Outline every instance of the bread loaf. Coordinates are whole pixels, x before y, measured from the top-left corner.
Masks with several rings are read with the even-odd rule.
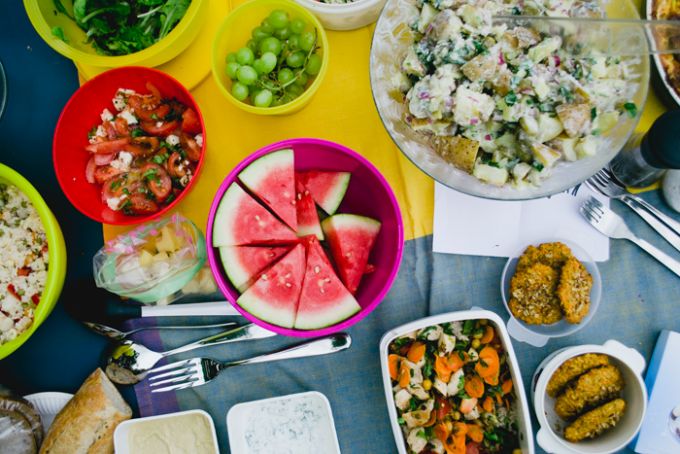
[[[74,396],[55,418],[53,423],[40,450],[40,454],[114,454],[113,435],[115,429],[119,423],[131,418],[132,412],[115,387],[104,374],[101,369],[97,369],[88,377]]]

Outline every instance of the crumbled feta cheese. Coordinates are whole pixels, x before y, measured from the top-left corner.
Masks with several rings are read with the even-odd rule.
[[[112,113],[107,109],[104,109],[101,114],[100,117],[102,121],[110,121],[114,119],[114,117]]]
[[[120,112],[121,111],[126,107],[126,99],[118,94],[112,99],[112,101],[114,106],[116,110]]]
[[[110,166],[117,169],[125,172],[129,170],[133,157],[131,153],[125,151],[121,151],[115,160],[111,161]]]
[[[197,134],[194,138],[194,139],[199,147],[202,147],[203,145],[203,135],[201,134]]]
[[[119,197],[115,197],[107,198],[106,201],[107,204],[110,209],[115,211],[119,210],[122,203],[127,197],[128,196],[124,194]]]
[[[166,136],[166,142],[170,145],[175,146],[179,144],[181,142],[180,141],[179,137],[173,134]]]
[[[162,121],[158,121],[155,126],[158,128],[161,128],[162,127],[164,123]]]
[[[138,122],[137,118],[128,110],[126,109],[119,113],[119,117],[120,117],[126,120],[129,126],[130,125],[137,124]]]

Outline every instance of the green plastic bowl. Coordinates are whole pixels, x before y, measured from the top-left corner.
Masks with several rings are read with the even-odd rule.
[[[66,250],[63,236],[57,220],[39,193],[28,180],[12,169],[0,163],[0,182],[13,185],[26,194],[29,199],[38,212],[45,230],[49,249],[49,263],[47,277],[40,301],[35,311],[33,325],[15,339],[0,346],[0,359],[7,357],[21,346],[34,333],[50,314],[55,306],[62,290],[66,271]]]

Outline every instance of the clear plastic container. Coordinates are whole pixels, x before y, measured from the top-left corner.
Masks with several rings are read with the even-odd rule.
[[[127,233],[110,240],[94,257],[93,262],[96,285],[120,296],[130,298],[146,304],[167,304],[176,300],[183,294],[179,291],[188,284],[205,264],[206,256],[205,240],[201,231],[189,220],[177,214],[171,217],[145,224]]]

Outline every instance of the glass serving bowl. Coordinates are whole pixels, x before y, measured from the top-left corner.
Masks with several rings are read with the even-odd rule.
[[[413,32],[409,26],[419,14],[413,1],[397,0],[388,0],[378,20],[373,37],[370,59],[370,75],[373,98],[384,125],[393,140],[406,157],[424,172],[437,181],[453,189],[471,195],[485,198],[503,200],[520,200],[540,198],[564,191],[586,180],[607,164],[618,152],[628,139],[637,124],[639,115],[633,118],[623,114],[618,124],[604,135],[596,156],[573,162],[560,161],[555,167],[551,175],[544,180],[541,186],[517,188],[508,185],[500,187],[487,184],[446,162],[431,147],[426,136],[415,132],[403,120],[406,108],[398,83],[393,76],[400,71],[400,65],[413,39]],[[637,86],[632,100],[638,106],[644,106],[648,91],[650,71],[649,58],[640,58],[632,66],[639,77],[635,82]],[[620,0],[615,2],[607,2],[604,6],[609,18],[640,18],[632,0]]]

